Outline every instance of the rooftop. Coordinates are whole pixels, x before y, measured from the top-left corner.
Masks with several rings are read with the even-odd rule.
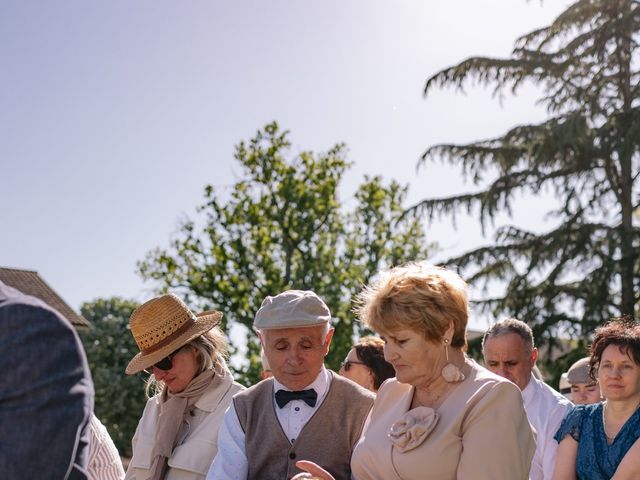
[[[76,328],[81,327],[88,328],[90,325],[86,319],[74,311],[44,280],[39,275],[36,271],[0,267],[0,281],[20,291],[25,294],[38,298],[56,310],[69,320]]]

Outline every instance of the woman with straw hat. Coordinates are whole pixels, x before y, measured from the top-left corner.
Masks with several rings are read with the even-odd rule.
[[[133,453],[125,478],[127,480],[203,480],[217,451],[217,433],[233,395],[245,388],[234,382],[226,364],[227,343],[223,333],[217,325],[223,314],[214,310],[195,315],[175,294],[167,294],[149,300],[134,311],[130,319],[130,329],[140,351],[130,362],[125,370],[128,375],[143,371],[150,374],[146,392],[154,391],[155,395],[148,400],[132,441]]]

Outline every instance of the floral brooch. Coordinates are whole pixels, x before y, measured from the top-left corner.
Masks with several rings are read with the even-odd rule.
[[[403,417],[392,425],[389,431],[388,436],[393,444],[400,452],[404,453],[417,447],[422,443],[435,427],[439,419],[438,415],[434,409],[427,407],[421,406],[408,411]]]

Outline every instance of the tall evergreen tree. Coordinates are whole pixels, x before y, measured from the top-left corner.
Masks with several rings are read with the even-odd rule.
[[[509,59],[474,57],[434,74],[426,82],[425,95],[434,88],[452,85],[461,89],[470,80],[495,87],[494,93],[515,92],[527,81],[542,87],[540,102],[546,106],[550,117],[542,123],[516,126],[501,136],[464,145],[446,144],[429,147],[421,162],[443,159],[461,168],[478,188],[477,192],[424,200],[412,208],[430,216],[452,215],[461,210],[478,213],[483,227],[503,210],[521,219],[525,212],[512,211],[514,199],[522,194],[535,195],[544,191],[553,191],[559,205],[549,213],[557,221],[553,229],[538,234],[510,224],[497,227],[494,244],[470,251],[447,261],[464,271],[467,278],[483,287],[499,280],[507,286],[501,294],[479,300],[486,313],[497,315],[511,314],[531,324],[537,337],[552,344],[559,329],[568,329],[584,346],[594,326],[613,316],[634,313],[638,300],[640,232],[637,219],[640,130],[640,83],[638,45],[640,26],[640,2],[628,0],[582,0],[573,3],[548,26],[519,37]]]

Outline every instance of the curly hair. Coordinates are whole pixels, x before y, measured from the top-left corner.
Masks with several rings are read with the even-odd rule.
[[[374,381],[373,388],[377,391],[382,383],[387,379],[395,376],[395,371],[392,365],[384,359],[384,341],[377,337],[371,336],[364,336],[354,346],[358,359],[364,363],[373,373]]]
[[[611,345],[615,345],[639,366],[640,364],[640,324],[630,316],[612,318],[607,324],[596,329],[593,341],[590,348],[589,374],[593,380],[597,380],[597,373],[604,350]]]
[[[468,315],[467,284],[455,272],[423,262],[410,263],[381,272],[377,281],[365,288],[357,298],[355,312],[368,328],[377,331],[392,331],[400,329],[409,329],[422,334],[425,339],[439,343],[451,324],[455,331],[450,345],[461,349],[466,348],[466,330]]]

